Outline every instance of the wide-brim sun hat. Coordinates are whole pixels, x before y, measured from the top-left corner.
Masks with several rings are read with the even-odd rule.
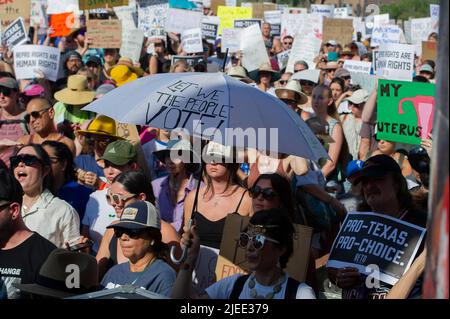
[[[256,82],[258,82],[260,77],[260,73],[263,72],[272,73],[271,82],[275,82],[279,80],[281,77],[281,76],[280,72],[274,70],[271,65],[270,63],[263,63],[257,70],[250,72],[249,73],[249,77]]]
[[[339,67],[339,66],[338,62],[334,61],[330,61],[329,63],[328,61],[325,67],[323,67],[324,70],[333,69],[338,69]]]
[[[88,90],[88,81],[86,76],[80,75],[72,75],[68,77],[67,87],[59,91],[54,94],[54,98],[58,101],[68,105],[84,105],[88,104],[94,100],[95,96],[95,91]]]
[[[236,67],[232,67],[227,71],[227,75],[228,75],[238,80],[248,84],[253,83],[255,82],[247,76],[247,73],[245,69],[241,66],[234,66]]]
[[[276,96],[280,99],[283,99],[294,100],[299,104],[303,104],[307,103],[308,99],[308,98],[306,94],[302,92],[302,90],[301,86],[298,81],[294,80],[292,80],[287,83],[285,87],[276,88],[275,91]]]
[[[91,135],[97,135],[119,139],[124,139],[117,135],[116,120],[104,115],[100,115],[91,122],[86,130],[78,130],[77,133],[82,136]]]

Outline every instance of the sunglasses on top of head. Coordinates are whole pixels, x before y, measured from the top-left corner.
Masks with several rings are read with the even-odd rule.
[[[247,248],[250,241],[252,243],[252,247],[256,250],[261,250],[264,246],[266,241],[271,242],[276,244],[280,244],[280,242],[261,234],[251,236],[247,233],[243,232],[242,234],[241,232],[238,242],[239,246],[243,248]]]
[[[262,188],[258,186],[253,186],[253,187],[249,189],[249,193],[252,198],[258,198],[260,194],[262,195],[263,199],[267,200],[271,200],[277,196],[277,194],[270,188]]]
[[[14,168],[18,166],[21,162],[26,166],[32,166],[36,164],[42,164],[42,160],[37,157],[33,155],[25,154],[21,154],[23,155],[18,155],[10,157],[10,164],[11,168]]]

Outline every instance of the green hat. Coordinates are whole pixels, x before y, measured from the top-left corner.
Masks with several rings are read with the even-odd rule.
[[[137,159],[137,155],[135,147],[129,142],[124,140],[119,140],[113,142],[108,145],[102,157],[103,160],[110,162],[115,165],[121,166],[126,164],[130,162],[135,162]]]
[[[0,86],[6,87],[17,91],[19,89],[17,81],[13,78],[9,77],[0,77]]]

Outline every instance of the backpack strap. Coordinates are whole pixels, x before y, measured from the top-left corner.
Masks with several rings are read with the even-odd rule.
[[[300,282],[290,277],[288,277],[288,279],[285,294],[284,299],[296,299],[298,288],[300,284]]]
[[[239,297],[244,287],[245,283],[249,277],[250,275],[248,274],[246,275],[245,275],[238,277],[233,286],[229,299],[231,300],[235,300],[239,299]]]

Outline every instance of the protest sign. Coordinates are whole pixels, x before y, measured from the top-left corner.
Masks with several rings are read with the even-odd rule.
[[[372,63],[370,62],[359,61],[353,60],[345,60],[344,63],[344,68],[351,72],[361,73],[370,74]]]
[[[330,40],[335,40],[339,44],[344,46],[352,42],[353,28],[353,21],[350,19],[335,19],[323,18],[323,42],[325,43]]]
[[[192,276],[192,289],[193,293],[198,294],[202,293],[202,291],[216,282],[216,277],[215,272],[217,260],[219,254],[219,250],[208,246],[200,245],[199,253]]]
[[[376,50],[373,50],[372,53],[372,67],[374,74],[377,74],[377,70],[378,56],[378,52],[380,51]]]
[[[246,28],[252,25],[257,24],[260,28],[261,30],[262,24],[262,20],[260,19],[237,19],[235,20],[234,21],[234,28],[237,29],[241,29]]]
[[[40,28],[46,28],[47,26],[47,16],[46,12],[47,0],[31,0],[30,26],[31,25],[39,25]]]
[[[400,82],[380,80],[378,88],[377,111],[377,139],[381,139],[391,141],[410,144],[420,144],[422,138],[427,138],[433,127],[434,112],[435,104],[435,85],[430,83],[412,82]]]
[[[138,27],[138,17],[136,4],[136,0],[129,0],[128,2],[128,6],[119,6],[113,7],[113,10],[116,15],[121,22],[122,20],[122,28],[132,29]],[[145,1],[139,1],[140,4],[144,2]]]
[[[202,32],[201,28],[196,28],[192,29],[188,29],[183,31],[181,35],[181,38],[183,49],[186,53],[199,53],[203,52],[202,36]]]
[[[2,27],[6,27],[21,16],[25,23],[29,23],[30,19],[30,6],[31,8],[30,0],[0,0],[0,18]]]
[[[334,14],[334,9],[335,11],[334,5],[315,4],[311,4],[310,8],[310,12],[313,14],[319,15],[323,17],[332,18],[333,18]]]
[[[411,38],[411,22],[410,20],[408,21],[404,21],[404,33],[406,40],[407,43],[412,43]]]
[[[239,247],[238,240],[240,233],[244,231],[248,224],[250,218],[236,214],[230,214],[226,217],[224,230],[220,247],[220,252],[215,271],[217,280],[225,278],[238,273],[246,273],[248,268],[245,256],[245,248]],[[286,270],[291,277],[301,282],[305,282],[309,259],[309,255],[312,233],[313,229],[306,226],[294,224],[296,234],[294,241],[293,254],[287,264]]]
[[[141,30],[133,28],[133,29],[126,28],[122,28],[122,34],[120,51],[120,55],[124,57],[128,57],[132,59],[134,63],[138,63],[141,55],[142,47],[144,39],[144,32]]]
[[[335,8],[333,14],[332,18],[347,18],[349,15],[349,9],[348,11],[347,7],[342,7],[340,8]],[[350,14],[351,16],[351,11]]]
[[[240,50],[240,43],[241,31],[242,29],[224,28],[222,31],[222,36],[221,51],[222,53],[226,53],[227,48],[228,49],[230,53],[234,53]]]
[[[236,7],[237,5],[237,0],[225,0],[224,5],[231,7]],[[220,0],[219,0],[216,2],[224,2]],[[214,0],[211,1],[214,2]]]
[[[171,65],[174,65],[177,61],[182,60],[184,60],[189,66],[194,67],[199,64],[202,63],[206,63],[204,56],[172,56]]]
[[[281,21],[281,40],[288,35],[295,37],[296,34],[299,27],[303,22],[302,20],[305,16],[300,16],[300,13],[304,15],[308,13],[306,8],[284,8]]]
[[[169,6],[167,0],[158,1],[146,0],[139,2],[138,11],[138,28],[144,31],[145,36],[149,38],[157,38],[164,39],[166,38],[165,27]]]
[[[4,43],[11,51],[16,46],[24,43],[27,42],[28,38],[23,18],[19,18],[14,21],[7,27],[3,33],[2,38],[2,43]]]
[[[414,46],[405,44],[383,44],[379,47],[378,54],[377,65],[376,67],[378,76],[385,79],[404,81],[412,81],[413,70],[414,66]]]
[[[431,18],[421,18],[419,19],[411,19],[411,44],[421,44],[422,41],[427,41],[429,35],[432,31]]]
[[[352,85],[359,85],[360,87],[368,92],[373,92],[376,88],[377,82],[377,78],[376,76],[364,73],[356,72],[350,72],[351,80]]]
[[[90,44],[90,48],[120,48],[121,46],[122,28],[121,21],[117,20],[91,20],[86,20],[87,32],[87,37],[92,38],[92,43]]]
[[[251,4],[252,10],[252,17],[256,19],[264,19],[264,12],[267,11],[276,10],[276,4],[270,3],[257,3],[255,2]]]
[[[48,0],[47,13],[48,14],[56,14],[65,13],[69,12],[80,13],[78,0]]]
[[[386,25],[384,26],[378,26],[374,28],[372,32],[371,43],[371,47],[376,47],[381,45],[382,44],[396,44],[400,43],[401,31],[401,30],[398,26],[394,25]]]
[[[437,42],[429,41],[423,41],[422,44],[422,55],[421,57],[423,61],[428,60],[437,61]]]
[[[354,30],[353,35],[353,40],[356,41],[357,39],[357,33],[360,32],[362,37],[362,40],[366,38],[366,28],[365,23],[361,17],[352,17]]]
[[[222,28],[233,28],[235,19],[252,19],[252,7],[231,7],[219,6],[218,9],[217,15],[220,19],[219,34],[222,34]]]
[[[82,10],[89,10],[93,9],[109,7],[110,8],[117,6],[127,6],[128,4],[128,0],[79,0],[79,9]]]
[[[270,35],[273,37],[274,36],[280,36],[281,32],[281,23],[282,11],[280,10],[274,10],[270,11],[265,11],[264,14],[264,21],[271,24],[271,31]]]
[[[51,81],[56,81],[57,79],[59,65],[60,55],[59,49],[47,46],[37,45],[20,45],[15,47],[14,52],[14,66],[15,74],[17,79],[31,79],[36,78],[39,74],[35,71],[39,71],[44,74],[45,78]]]
[[[202,12],[190,10],[177,9],[173,8],[168,8],[168,14],[166,19],[165,30],[167,32],[181,33],[185,30],[188,29],[201,28],[202,24],[202,16],[203,16]]]
[[[409,268],[413,261],[416,254],[425,235],[426,229],[390,216],[368,212],[350,212],[347,215],[333,244],[327,265],[327,267],[336,268],[353,267],[358,269],[360,273],[371,276],[393,286]],[[376,265],[379,271],[368,266],[370,265]]]
[[[288,66],[287,65],[289,60],[289,57],[291,53],[291,50],[288,50],[284,51],[280,52],[282,53],[277,54],[277,60],[279,67],[280,71],[281,70]]]
[[[214,44],[218,34],[219,25],[221,20],[217,17],[213,16],[204,16],[202,20],[202,37],[209,43]]]
[[[370,15],[366,17],[365,18],[365,32],[366,36],[371,36],[374,28],[377,27],[389,24],[389,14],[382,14],[380,15]]]
[[[72,29],[69,27],[71,24],[70,20],[74,18],[74,14],[72,13],[63,13],[59,14],[54,14],[50,15],[50,28],[51,26],[54,32],[49,36],[52,37],[62,37],[66,36],[70,34]]]
[[[247,28],[242,29],[241,35],[240,48],[243,54],[242,61],[242,66],[246,68],[248,72],[256,70],[264,63],[270,63],[269,59],[262,35],[259,25],[253,25]]]
[[[235,3],[228,3],[232,1],[224,0],[211,0],[211,9],[216,16],[217,16],[218,8],[220,6],[224,6],[235,7],[238,5]]]
[[[433,32],[438,32],[439,28],[439,21],[440,5],[434,4],[430,4],[430,10],[431,24],[431,28]]]

